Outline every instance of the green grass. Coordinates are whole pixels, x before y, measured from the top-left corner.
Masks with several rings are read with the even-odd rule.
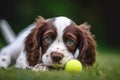
[[[120,56],[119,52],[108,50],[99,50],[97,55],[97,59],[96,62],[93,67],[89,68],[83,68],[83,70],[79,73],[71,73],[64,71],[46,71],[44,72],[40,71],[36,72],[29,70],[16,69],[12,67],[11,67],[6,70],[1,68],[0,71],[0,80],[120,80],[120,64],[119,59],[120,61]]]

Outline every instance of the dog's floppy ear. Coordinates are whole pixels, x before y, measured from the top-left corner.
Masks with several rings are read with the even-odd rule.
[[[90,25],[87,25],[87,23],[84,23],[78,26],[78,27],[80,31],[80,37],[79,41],[80,39],[79,43],[80,42],[78,46],[79,46],[79,54],[77,58],[78,59],[79,59],[84,66],[92,66],[95,61],[96,51],[95,47],[96,49],[96,44],[94,39],[93,36],[92,34],[91,36],[90,29]]]
[[[36,19],[36,25],[35,23],[36,26],[26,38],[25,43],[25,50],[24,48],[26,55],[29,66],[35,66],[37,63],[41,53],[38,52],[40,52],[41,40],[42,32],[44,28],[46,22],[44,18],[42,17],[38,17],[40,18]]]

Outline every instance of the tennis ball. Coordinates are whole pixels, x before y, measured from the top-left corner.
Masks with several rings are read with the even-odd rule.
[[[65,66],[65,70],[69,72],[81,72],[82,68],[82,66],[81,62],[75,59],[71,59],[73,60],[68,61]]]

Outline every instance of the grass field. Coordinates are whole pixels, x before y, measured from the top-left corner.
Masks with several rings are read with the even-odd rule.
[[[8,68],[7,70],[3,69],[0,69],[0,80],[120,80],[120,64],[119,59],[120,61],[120,55],[119,51],[117,52],[118,51],[108,50],[98,50],[96,63],[95,63],[93,67],[89,68],[83,68],[83,70],[79,73],[71,73],[64,71],[47,71],[43,72],[39,71],[40,72],[34,72],[30,70],[26,70],[16,69],[12,67]]]

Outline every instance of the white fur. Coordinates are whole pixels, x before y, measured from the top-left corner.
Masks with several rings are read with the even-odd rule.
[[[16,60],[15,68],[16,67],[17,68],[21,68],[25,69],[28,68],[28,64],[26,58],[26,56],[23,50],[22,50],[21,54],[19,56]]]
[[[74,57],[77,58],[79,54],[79,49],[77,49],[74,54]]]

